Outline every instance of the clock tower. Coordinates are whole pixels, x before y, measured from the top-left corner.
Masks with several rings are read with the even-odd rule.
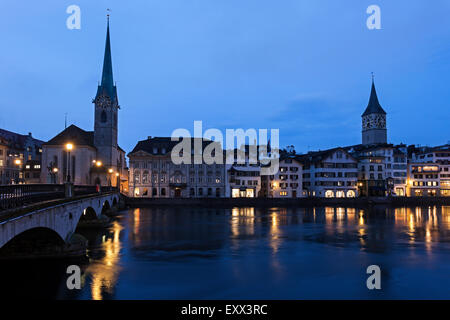
[[[378,144],[387,143],[387,134],[386,117],[386,113],[381,106],[378,99],[374,83],[373,75],[372,77],[372,84],[371,93],[368,105],[365,111],[362,115],[362,144],[366,145],[371,144]]]
[[[113,81],[112,63],[111,54],[109,24],[109,17],[108,15],[106,41],[101,84],[98,87],[96,96],[93,101],[95,105],[94,128],[94,144],[97,149],[97,160],[101,160],[104,165],[108,167],[116,167],[116,163],[118,143],[118,113],[119,107],[116,87]]]

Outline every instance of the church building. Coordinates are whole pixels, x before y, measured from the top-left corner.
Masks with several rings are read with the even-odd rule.
[[[105,186],[120,186],[124,189],[129,176],[126,168],[125,151],[118,146],[118,112],[120,108],[118,101],[117,90],[113,78],[109,24],[109,17],[108,17],[105,49],[101,82],[97,89],[96,95],[93,100],[94,106],[94,131],[86,131],[72,124],[53,138],[43,144],[41,178],[41,183],[63,183],[69,181],[77,185],[90,185],[99,184]]]
[[[387,143],[387,134],[386,117],[386,113],[381,106],[378,99],[373,79],[372,77],[372,85],[370,97],[368,105],[365,111],[362,115],[362,145],[377,144],[382,144]]]

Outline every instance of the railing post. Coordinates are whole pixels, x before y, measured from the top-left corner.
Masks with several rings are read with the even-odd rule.
[[[73,183],[69,182],[67,182],[64,184],[65,190],[65,198],[69,198],[73,197]]]

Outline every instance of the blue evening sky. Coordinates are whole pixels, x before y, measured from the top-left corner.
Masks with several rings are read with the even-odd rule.
[[[370,91],[370,72],[374,72],[380,103],[388,114],[388,136],[390,142],[429,145],[443,144],[450,140],[450,19],[450,0],[347,1],[325,0],[153,0],[114,1],[110,0],[43,0],[39,1],[1,0],[0,5],[0,128],[25,133],[31,131],[36,138],[48,140],[64,128],[64,113],[68,113],[68,121],[86,130],[93,130],[93,99],[101,75],[106,29],[106,8],[111,8],[111,37],[113,68],[121,109],[119,117],[119,143],[128,152],[138,141],[150,136],[169,136],[175,128],[186,128],[193,132],[193,120],[202,120],[205,128],[280,128],[280,146],[293,144],[299,152],[360,143],[361,115],[367,104]],[[380,5],[382,30],[368,30],[366,26],[366,8],[372,4]],[[81,7],[81,30],[66,29],[66,8],[73,3]]]

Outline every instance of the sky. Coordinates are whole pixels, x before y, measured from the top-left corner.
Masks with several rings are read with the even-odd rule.
[[[450,141],[450,19],[450,1],[314,0],[135,0],[131,1],[95,0],[43,0],[39,1],[1,0],[0,5],[0,128],[22,133],[32,132],[34,137],[47,141],[64,129],[65,112],[69,122],[87,130],[93,130],[93,99],[101,77],[106,31],[106,9],[111,8],[110,24],[113,70],[121,109],[119,115],[119,144],[128,152],[140,141],[150,136],[170,136],[173,130],[184,127],[193,133],[193,120],[202,120],[204,129],[280,129],[280,146],[294,145],[298,153],[361,143],[361,116],[368,102],[373,71],[379,100],[387,114],[388,142],[425,145],[440,145]],[[381,30],[369,30],[366,25],[368,5],[377,4],[381,10]],[[81,29],[69,30],[66,25],[69,5],[78,5],[81,10]]]

